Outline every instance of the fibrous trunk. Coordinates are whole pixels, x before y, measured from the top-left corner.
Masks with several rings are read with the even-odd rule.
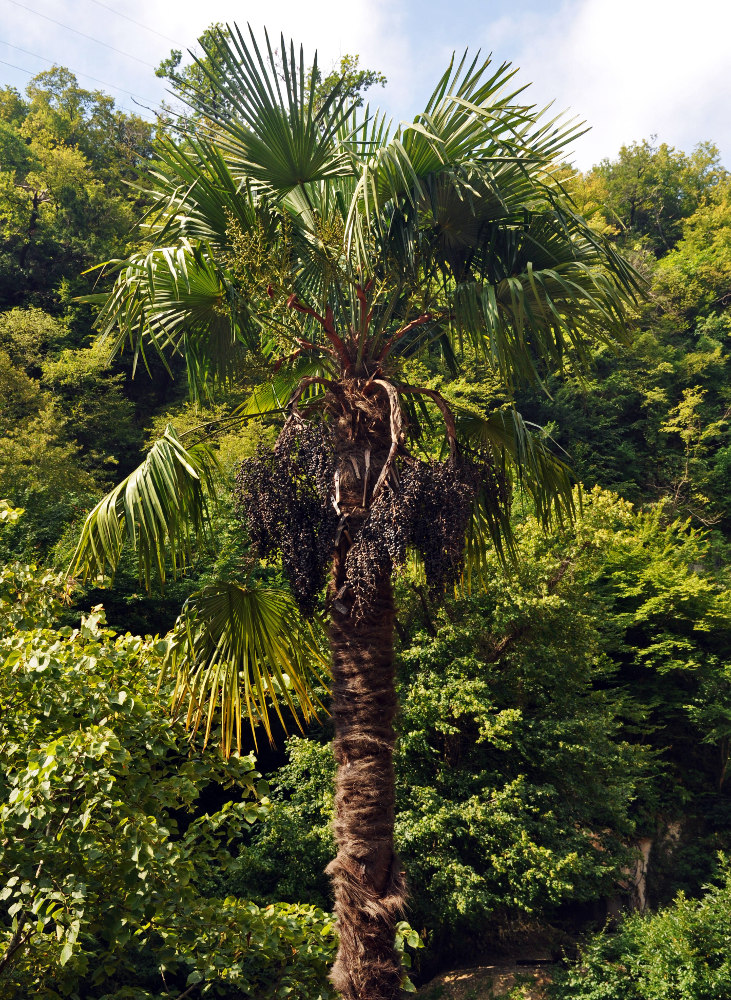
[[[345,1000],[396,1000],[401,990],[401,966],[394,946],[396,922],[406,899],[405,878],[393,847],[394,819],[393,722],[396,710],[393,653],[394,616],[391,573],[404,563],[409,548],[421,553],[428,583],[437,590],[457,574],[474,491],[467,469],[457,468],[452,441],[449,462],[419,462],[405,451],[403,423],[396,387],[383,379],[329,381],[322,403],[327,418],[317,425],[305,420],[296,407],[297,395],[273,453],[243,463],[238,476],[239,504],[246,513],[250,536],[263,556],[279,551],[293,591],[305,613],[311,611],[321,587],[327,562],[333,559],[329,590],[333,683],[334,751],[337,764],[335,834],[339,853],[328,869],[333,881],[340,945],[331,979]]]
[[[335,726],[334,750],[337,767],[334,829],[339,853],[327,869],[333,880],[340,941],[338,956],[330,978],[345,1000],[394,1000],[400,994],[400,962],[394,947],[396,921],[405,901],[405,878],[393,846],[394,815],[393,720],[396,710],[393,661],[393,599],[389,574],[384,573],[378,581],[377,595],[365,615],[355,621],[346,606],[339,602],[333,606],[330,635],[333,659],[333,695],[332,710]],[[342,568],[336,559],[332,588],[336,589]]]
[[[337,478],[335,504],[341,516],[343,529],[336,541],[329,592],[333,685],[331,707],[335,728],[333,749],[337,765],[334,830],[339,853],[327,869],[332,878],[340,944],[331,979],[345,1000],[396,1000],[400,993],[401,969],[395,945],[395,927],[406,898],[404,873],[394,851],[395,788],[393,758],[395,739],[393,723],[397,708],[393,651],[394,611],[390,561],[363,549],[365,529],[373,502],[373,486],[389,454],[391,443],[386,409],[358,433],[358,419],[340,422],[336,436]],[[353,575],[368,578],[353,584]]]

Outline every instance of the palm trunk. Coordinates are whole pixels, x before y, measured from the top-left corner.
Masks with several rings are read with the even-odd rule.
[[[339,854],[327,869],[333,880],[340,944],[331,979],[345,1000],[396,1000],[400,993],[401,974],[399,958],[394,946],[396,920],[405,903],[405,878],[393,844],[395,792],[393,762],[394,735],[393,720],[397,706],[394,682],[393,647],[394,610],[390,578],[384,574],[378,583],[377,600],[364,618],[354,622],[350,608],[336,600],[333,607],[330,634],[333,663],[333,695],[332,710],[335,726],[334,750],[337,766],[334,830]],[[332,587],[336,590],[342,570],[342,554],[335,561]]]

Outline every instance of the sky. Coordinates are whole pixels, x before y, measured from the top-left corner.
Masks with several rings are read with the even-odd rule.
[[[81,86],[111,93],[120,105],[148,117],[165,97],[166,84],[154,76],[154,67],[174,49],[194,49],[198,35],[213,21],[248,23],[259,33],[265,24],[271,34],[303,43],[308,57],[317,49],[320,64],[328,69],[347,53],[359,53],[362,65],[385,73],[388,85],[369,94],[395,121],[411,119],[422,107],[455,51],[461,55],[466,47],[520,67],[516,82],[530,85],[525,100],[584,121],[592,128],[573,147],[572,160],[583,171],[604,158],[615,158],[622,145],[652,137],[690,153],[699,142],[712,141],[720,148],[722,162],[731,169],[731,0],[448,0],[202,0],[0,0],[0,85],[11,84],[22,92],[32,74],[58,64],[75,72]]]

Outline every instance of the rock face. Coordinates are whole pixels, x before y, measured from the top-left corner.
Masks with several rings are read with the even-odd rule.
[[[644,912],[647,906],[647,878],[649,869],[650,857],[653,844],[653,838],[645,837],[639,840],[637,845],[639,853],[631,879],[632,890],[631,903],[632,909]]]
[[[630,890],[629,906],[633,910],[644,912],[649,905],[648,894],[648,881],[653,865],[653,852],[658,852],[662,855],[669,856],[675,851],[681,838],[682,830],[682,821],[674,820],[659,828],[656,837],[644,837],[639,839],[636,845],[639,853],[634,868],[630,873],[626,883]],[[655,863],[658,858],[655,854]]]

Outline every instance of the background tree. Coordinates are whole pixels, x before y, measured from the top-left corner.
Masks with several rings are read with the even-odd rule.
[[[237,867],[234,839],[271,810],[266,787],[248,754],[225,762],[212,750],[192,755],[182,721],[172,722],[160,716],[156,684],[166,643],[112,632],[99,607],[74,629],[58,627],[58,617],[69,593],[63,575],[22,563],[0,563],[0,676],[2,680],[0,812],[0,995],[6,1000],[32,996],[45,1000],[64,995],[121,1000],[131,994],[149,1000],[182,995],[201,982],[211,995],[232,999],[245,995],[322,999],[326,969],[334,951],[333,917],[313,907],[287,904],[257,906],[242,898],[217,896],[211,886]],[[0,501],[0,527],[4,530],[23,513]]]
[[[80,88],[74,75],[67,69],[54,67],[31,78],[24,99],[10,87],[0,93],[0,147],[5,151],[0,161],[0,308],[33,304],[58,312],[61,282],[65,277],[77,292],[90,290],[90,280],[79,275],[99,259],[112,255],[112,248],[123,242],[141,206],[139,194],[127,185],[139,178],[141,166],[149,159],[152,127],[139,117],[121,112],[109,95]]]

